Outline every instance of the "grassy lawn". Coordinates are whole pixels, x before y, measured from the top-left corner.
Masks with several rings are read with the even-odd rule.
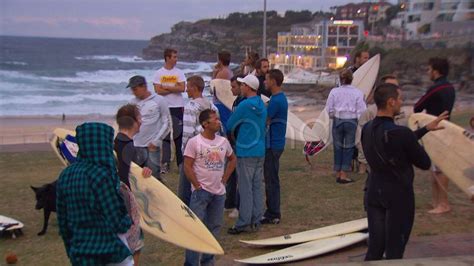
[[[253,249],[242,244],[237,240],[262,238],[312,229],[323,226],[365,217],[362,204],[362,191],[366,176],[354,174],[352,176],[357,182],[347,185],[336,184],[332,171],[332,151],[328,150],[319,157],[313,160],[313,169],[310,169],[302,154],[302,145],[298,143],[289,143],[281,159],[282,215],[282,223],[276,226],[265,226],[257,233],[234,236],[227,235],[226,230],[235,222],[226,216],[219,240],[227,254],[218,258],[217,265],[228,265],[236,258],[244,258],[268,252],[272,249]],[[13,251],[18,255],[19,261],[18,265],[63,265],[68,264],[62,241],[59,236],[55,214],[50,217],[50,226],[46,235],[40,237],[35,234],[41,230],[43,221],[42,212],[34,209],[35,200],[30,185],[38,186],[55,180],[63,167],[52,152],[33,152],[31,153],[0,153],[0,214],[18,219],[25,224],[24,235],[16,239],[2,238],[0,242],[1,266],[5,252]],[[463,193],[452,184],[449,189],[453,212],[438,217],[426,214],[430,207],[431,186],[428,172],[417,170],[415,179],[416,207],[415,225],[412,236],[436,235],[453,233],[474,232],[474,207]],[[141,257],[143,265],[181,265],[184,260],[184,250],[162,241],[150,235],[145,234],[145,246]],[[453,116],[453,121],[463,126],[467,125],[472,113]],[[176,191],[178,177],[175,167],[172,173],[167,175],[168,181],[174,191]]]

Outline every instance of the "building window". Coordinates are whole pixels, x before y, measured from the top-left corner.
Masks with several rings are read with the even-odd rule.
[[[348,46],[348,38],[346,37],[339,37],[338,42],[338,46]]]
[[[328,40],[328,46],[337,46],[337,37],[329,37]]]
[[[339,29],[339,34],[342,35],[347,35],[348,31],[348,27],[346,26],[340,26]]]
[[[352,26],[351,26],[349,30],[351,36],[352,35],[358,35],[358,33],[359,27],[355,25],[354,25]]]
[[[328,29],[328,34],[331,35],[337,35],[337,26],[329,26]]]

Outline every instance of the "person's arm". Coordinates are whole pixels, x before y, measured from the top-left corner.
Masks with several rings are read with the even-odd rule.
[[[418,142],[417,137],[409,130],[404,130],[404,134],[401,139],[405,139],[405,149],[411,163],[417,167],[424,170],[428,170],[430,168],[431,164],[430,158],[424,149]]]
[[[185,92],[185,82],[183,81],[184,82],[179,82],[177,83],[173,86],[165,86],[167,87],[162,86],[161,89],[165,90],[169,93],[180,93]]]
[[[153,86],[154,84],[154,89],[156,93],[162,96],[164,96],[171,93],[167,88],[162,86],[161,84],[154,83]]]
[[[235,110],[231,115],[228,120],[226,126],[226,128],[229,133],[233,134],[234,131],[234,129],[235,131],[239,124],[241,124],[244,118],[245,110],[247,107],[248,106],[244,103],[246,102],[243,102],[239,104]]]
[[[415,113],[422,112],[428,105],[431,100],[431,97],[429,92],[427,92],[415,103],[414,107],[414,111]]]
[[[127,232],[131,224],[131,220],[127,213],[123,200],[120,196],[119,192],[117,189],[118,185],[114,183],[115,179],[103,173],[101,176],[94,178],[91,187],[95,197],[94,203],[97,204],[100,210],[100,215],[105,220],[105,224],[110,227],[111,231],[118,234],[122,234]]]
[[[219,71],[215,74],[217,75],[213,78],[218,79],[224,79],[228,80],[228,76],[225,71]]]
[[[331,93],[330,91],[326,104],[326,109],[328,113],[330,118],[334,118],[335,109],[334,108],[334,97],[331,89]]]
[[[364,112],[367,108],[366,103],[364,101],[364,95],[365,94],[361,93],[360,97],[357,98],[356,107],[357,113],[357,117],[360,118],[360,117]]]
[[[195,136],[196,125],[195,125],[197,120],[196,113],[198,111],[193,109],[190,102],[185,106],[184,110],[183,121],[182,146],[183,151],[188,141],[191,137]]]
[[[193,166],[195,159],[187,156],[184,156],[184,168],[185,174],[188,180],[193,186],[196,190],[202,189],[201,188],[201,186],[197,179],[197,178],[193,169]]]
[[[424,127],[420,128],[414,132],[417,138],[417,139],[421,139],[424,135],[430,131],[435,131],[444,129],[444,127],[443,126],[439,126],[439,123],[443,120],[447,120],[445,119],[449,118],[449,112],[447,111],[445,111],[442,113],[435,119]]]
[[[237,158],[234,153],[230,144],[228,141],[225,141],[225,145],[227,152],[226,151],[227,161],[227,165],[221,182],[224,184],[226,184],[231,175],[235,169],[236,168]]]
[[[67,209],[66,204],[64,200],[65,198],[63,195],[62,190],[63,190],[60,186],[58,181],[57,185],[56,194],[56,201],[57,219],[59,228],[59,232],[64,243],[66,251],[67,256],[69,257],[69,252],[72,238],[71,233],[68,229],[67,220]]]
[[[170,131],[171,125],[171,119],[168,106],[166,102],[163,98],[160,98],[157,102],[158,107],[160,116],[157,120],[155,126],[157,127],[155,136],[151,142],[152,145],[156,148],[161,146],[163,140]]]

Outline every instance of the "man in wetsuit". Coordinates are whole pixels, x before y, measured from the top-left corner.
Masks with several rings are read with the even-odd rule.
[[[414,107],[414,112],[422,112],[424,109],[429,114],[437,116],[446,110],[451,114],[455,99],[455,90],[452,84],[448,82],[447,77],[449,70],[449,64],[447,60],[443,58],[435,58],[429,58],[428,74],[430,78],[434,83],[418,101]],[[433,209],[427,212],[433,214],[440,214],[448,212],[452,209],[449,204],[447,191],[448,187],[448,179],[434,164],[432,167],[432,193]]]
[[[402,104],[401,91],[397,85],[385,83],[378,86],[375,91],[374,98],[378,110],[376,118],[365,125],[362,131],[362,145],[365,156],[371,169],[369,179],[367,195],[368,208],[367,209],[369,229],[369,246],[365,260],[380,260],[385,252],[386,259],[401,259],[413,225],[415,204],[413,186],[414,172],[413,165],[425,170],[429,169],[431,164],[428,155],[417,140],[429,131],[441,129],[438,125],[441,120],[447,118],[447,113],[443,113],[436,119],[425,127],[413,132],[406,127],[395,125],[394,116],[398,115]]]

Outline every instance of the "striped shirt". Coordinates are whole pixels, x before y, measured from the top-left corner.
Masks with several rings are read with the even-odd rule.
[[[187,143],[189,139],[197,135],[202,132],[202,128],[199,122],[199,115],[203,110],[207,109],[211,109],[218,112],[217,107],[205,98],[199,97],[201,98],[192,99],[186,104],[184,108],[183,121],[182,147],[182,151],[184,151]]]

